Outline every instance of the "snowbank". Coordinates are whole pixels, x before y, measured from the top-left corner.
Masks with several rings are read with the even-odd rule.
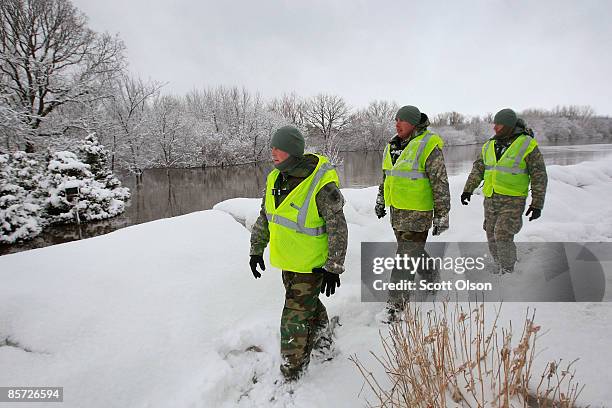
[[[359,259],[361,241],[394,241],[388,218],[377,220],[372,210],[377,188],[343,190],[347,202],[345,211],[349,225],[349,250],[341,287],[334,297],[324,300],[331,315],[340,315],[342,324],[337,331],[341,355],[330,363],[313,364],[292,395],[278,395],[274,403],[269,403],[278,364],[278,327],[283,301],[283,289],[278,270],[269,267],[256,282],[248,269],[249,232],[234,217],[250,227],[258,215],[259,199],[230,199],[211,210],[126,228],[94,238],[0,257],[0,367],[0,386],[64,386],[64,407],[196,407],[241,406],[352,407],[364,405],[363,380],[347,357],[356,353],[362,361],[376,368],[368,350],[380,351],[378,343],[379,330],[386,330],[374,318],[383,305],[360,303]],[[525,225],[518,238],[522,240],[612,240],[612,188],[612,163],[597,162],[565,167],[550,166],[550,189],[542,219]],[[612,400],[612,392],[604,374],[612,364],[609,348],[612,307],[607,303],[585,304],[537,304],[537,322],[550,332],[542,339],[536,374],[551,358],[570,360],[579,357],[577,379],[587,385],[580,402],[600,407]],[[466,175],[450,178],[453,200],[450,231],[435,239],[445,241],[484,241],[481,198],[476,195],[469,206],[456,205]],[[526,304],[505,304],[501,321],[523,319]],[[254,344],[263,351],[243,351]],[[251,382],[254,372],[260,377],[257,385]]]

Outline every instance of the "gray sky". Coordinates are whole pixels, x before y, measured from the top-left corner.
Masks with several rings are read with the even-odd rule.
[[[612,1],[359,1],[293,1],[73,0],[76,6],[88,15],[92,29],[119,34],[125,42],[131,71],[144,77],[169,83],[164,91],[182,94],[194,88],[221,85],[242,85],[269,98],[293,91],[304,97],[321,92],[342,95],[353,107],[363,107],[373,99],[394,100],[400,104],[413,104],[430,114],[453,110],[469,114],[481,114],[505,107],[520,109],[531,107],[551,108],[560,104],[592,105],[598,114],[612,115],[612,23]]]

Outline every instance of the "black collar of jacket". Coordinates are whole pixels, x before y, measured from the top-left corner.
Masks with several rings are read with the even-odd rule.
[[[306,154],[302,157],[297,159],[296,163],[289,168],[289,169],[285,171],[281,171],[282,176],[286,178],[289,177],[295,177],[304,178],[309,176],[313,172],[317,165],[319,160],[318,157],[313,154]]]

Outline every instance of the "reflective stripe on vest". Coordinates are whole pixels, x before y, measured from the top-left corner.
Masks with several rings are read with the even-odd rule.
[[[412,171],[390,170],[385,170],[385,176],[401,177],[410,179],[414,179],[427,178],[427,176],[424,172]]]
[[[309,228],[299,224],[284,217],[278,215],[274,216],[270,213],[266,213],[267,218],[270,223],[274,223],[296,231],[297,232],[312,236],[316,236],[324,234],[327,231],[325,226],[314,228]]]
[[[313,228],[306,227],[305,225],[311,199],[319,182],[326,172],[334,168],[334,166],[329,163],[323,163],[314,176],[306,196],[304,203],[302,207],[298,207],[294,204],[291,205],[298,210],[297,223],[279,215],[274,215],[266,212],[266,215],[269,222],[274,223],[307,235],[314,236],[323,235],[326,231],[326,227],[324,226]]]

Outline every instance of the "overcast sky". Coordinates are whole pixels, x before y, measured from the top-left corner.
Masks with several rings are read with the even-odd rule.
[[[182,94],[194,88],[222,85],[242,85],[269,98],[293,91],[302,96],[311,96],[320,92],[342,95],[353,107],[362,107],[374,99],[394,100],[400,104],[413,104],[430,114],[453,110],[469,114],[482,114],[510,106],[519,110],[530,107],[550,108],[560,104],[592,105],[598,114],[612,115],[612,23],[612,1],[425,1],[293,1],[73,0],[76,6],[87,15],[94,30],[118,33],[125,43],[131,72],[166,83],[165,91]]]

